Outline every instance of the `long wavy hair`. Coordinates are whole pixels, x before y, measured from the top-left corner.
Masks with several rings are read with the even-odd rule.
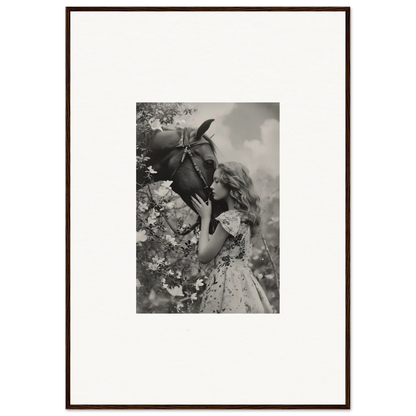
[[[234,200],[234,209],[243,213],[250,226],[252,237],[257,233],[261,219],[261,208],[259,204],[260,200],[259,196],[255,193],[252,179],[250,178],[248,169],[240,163],[236,162],[225,162],[219,164],[217,168],[219,170],[220,182],[229,190],[231,198]]]

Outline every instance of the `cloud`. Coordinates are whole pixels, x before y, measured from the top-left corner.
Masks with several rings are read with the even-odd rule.
[[[234,110],[236,104],[232,103],[189,103],[190,107],[197,108],[197,112],[187,118],[183,117],[186,121],[186,125],[190,125],[196,127],[200,125],[205,121],[209,119],[214,119],[214,121],[207,132],[208,137],[214,135],[214,141],[220,151],[218,157],[220,161],[231,160],[230,157],[235,151],[230,140],[230,130],[228,126],[224,125],[224,118]]]
[[[279,175],[279,121],[274,118],[266,118],[260,126],[258,136],[252,140],[246,140],[236,149],[231,140],[232,127],[235,135],[235,127],[239,122],[239,118],[237,118],[230,128],[226,121],[227,117],[236,109],[237,104],[231,103],[189,103],[190,106],[199,109],[193,116],[181,117],[186,120],[186,125],[198,126],[208,119],[214,118],[215,120],[211,125],[207,133],[210,136],[215,133],[213,140],[220,150],[218,157],[219,162],[230,161],[237,161],[245,165],[253,175],[260,168],[273,176]],[[265,113],[260,105],[257,107],[250,103],[254,121],[255,117],[258,121],[259,113],[254,114],[256,108],[260,113]],[[247,117],[247,112],[240,111],[238,117],[242,117]],[[246,104],[239,104],[240,107]]]
[[[232,103],[189,103],[190,107],[197,108],[198,111],[187,118],[187,124],[197,126],[201,124],[208,119],[215,119],[215,124],[217,121],[221,124],[223,118],[233,111],[236,104]]]
[[[246,140],[244,143],[244,148],[250,152],[250,158],[251,160],[250,165],[256,170],[261,167],[264,170],[268,171],[271,175],[276,176],[279,174],[279,122],[275,119],[266,119],[260,127],[261,133],[261,140],[254,139],[250,141]]]

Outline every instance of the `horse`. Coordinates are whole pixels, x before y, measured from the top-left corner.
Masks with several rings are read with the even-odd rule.
[[[136,178],[136,189],[138,190],[145,186],[153,180],[155,182],[168,180],[172,181],[171,187],[192,210],[196,212],[191,200],[191,196],[197,194],[206,202],[211,198],[211,186],[213,179],[213,175],[218,165],[216,154],[216,147],[212,139],[205,134],[214,119],[209,119],[202,123],[198,128],[188,127],[172,129],[164,127],[151,132],[147,141],[145,155],[148,159],[146,163],[147,168],[137,169]],[[212,201],[212,211],[210,227],[210,232],[214,231],[216,224],[215,218],[227,209],[224,201]],[[146,170],[151,166],[154,173],[150,177]],[[136,156],[140,157],[142,150],[138,148]],[[138,137],[138,142],[142,141],[143,137]]]

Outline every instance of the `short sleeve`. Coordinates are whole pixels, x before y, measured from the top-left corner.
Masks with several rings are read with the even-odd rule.
[[[240,226],[240,216],[238,212],[239,211],[232,210],[234,211],[227,211],[219,215],[216,219],[217,220],[221,223],[222,227],[230,234],[234,237],[236,236],[239,230]]]

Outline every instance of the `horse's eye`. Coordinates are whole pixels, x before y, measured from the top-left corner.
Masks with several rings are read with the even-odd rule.
[[[204,162],[207,167],[211,168],[215,166],[215,162],[212,160],[207,160]]]

